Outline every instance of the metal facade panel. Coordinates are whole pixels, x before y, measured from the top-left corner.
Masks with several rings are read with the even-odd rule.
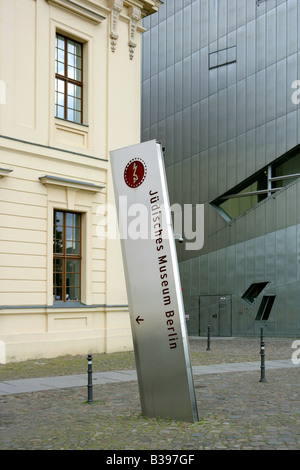
[[[297,320],[298,316],[297,303],[298,295],[297,288],[300,286],[295,282],[293,283],[288,283],[286,287],[286,313],[287,311],[286,318],[286,333],[292,336],[297,329]]]
[[[252,130],[255,126],[255,107],[256,85],[256,77],[253,73],[253,75],[247,77],[246,84],[246,111],[247,109],[246,116],[246,131]]]
[[[286,80],[287,66],[286,57],[277,62],[276,73],[276,80],[277,94],[276,98],[277,118],[285,114],[287,105],[287,93],[284,93],[283,90],[287,90],[287,84]]]
[[[167,66],[167,51],[166,34],[166,30],[167,26],[166,21],[162,21],[160,24],[159,30],[158,43],[158,68],[160,72],[165,70]]]
[[[201,34],[199,26],[200,22],[200,3],[196,1],[193,1],[191,5],[191,41],[192,53],[197,52],[198,52],[199,48],[200,40],[200,34]]]
[[[191,182],[190,180],[191,186],[191,203],[194,204],[198,204],[200,199],[199,192],[199,171],[200,163],[198,155],[192,157],[191,162]]]
[[[287,127],[286,144],[287,148],[291,148],[295,147],[298,143],[298,139],[297,134],[298,134],[297,130],[298,122],[297,115],[297,111],[292,111],[294,112],[291,112],[286,116],[287,120]]]
[[[143,79],[142,96],[143,100],[142,137],[156,138],[159,133],[167,150],[165,161],[169,171],[171,202],[188,203],[205,203],[205,247],[198,253],[180,251],[183,260],[191,259],[189,283],[193,282],[193,295],[197,295],[196,284],[190,279],[199,259],[199,295],[207,295],[210,291],[214,276],[219,273],[213,289],[218,294],[225,281],[232,297],[232,309],[236,312],[232,320],[234,334],[254,334],[255,312],[251,307],[247,314],[236,313],[245,306],[240,297],[254,278],[265,275],[272,285],[276,294],[272,315],[276,316],[276,334],[284,334],[289,325],[285,286],[295,282],[295,271],[300,281],[300,270],[298,256],[300,245],[298,224],[300,223],[299,182],[263,201],[251,210],[232,221],[223,229],[224,221],[210,204],[212,200],[228,191],[300,143],[300,109],[292,101],[292,82],[299,79],[300,65],[299,0],[269,0],[256,5],[256,0],[188,0],[180,2],[165,0],[156,18],[151,19],[151,27],[144,37],[143,54],[152,56],[143,57]],[[221,50],[236,47],[236,63],[209,70],[209,56]],[[224,260],[234,270],[229,274],[215,268],[215,260]],[[159,72],[158,85],[150,86],[149,79]],[[290,292],[300,312],[299,297]],[[297,236],[297,248],[292,239]],[[300,327],[299,318],[296,328]]]
[[[151,40],[151,35],[150,31],[146,31],[143,36],[142,47],[142,54],[143,58],[142,65],[142,82],[149,78],[151,74],[150,60],[151,56],[150,48]]]
[[[188,107],[183,110],[182,117],[182,130],[183,142],[184,142],[182,150],[182,158],[185,159],[191,157],[192,153],[192,133],[191,135],[192,127],[192,122],[191,109],[192,108]]]
[[[174,64],[175,58],[175,41],[174,37],[175,31],[175,25],[174,16],[172,16],[167,19],[166,26],[166,48],[167,52],[166,57],[166,66],[169,67],[169,66]]]
[[[188,262],[190,267],[189,278],[188,285],[190,289],[190,294],[191,296],[198,295],[199,291],[200,278],[199,259],[198,257],[193,259]]]
[[[254,212],[255,220],[255,235],[258,237],[265,234],[266,232],[266,226],[265,228],[266,222],[266,207],[264,204],[259,204]]]
[[[277,44],[276,39],[276,12],[274,8],[267,12],[266,17],[267,27],[266,48],[267,62],[267,66],[275,63],[276,61],[276,48]]]
[[[207,294],[209,288],[208,275],[209,266],[208,259],[208,255],[204,255],[199,258],[200,282],[199,291],[200,294]]]
[[[198,104],[198,103],[200,99],[200,88],[201,84],[200,77],[200,52],[196,50],[191,57],[191,100],[192,104]]]
[[[199,131],[200,135],[200,151],[202,151],[208,148],[209,130],[209,118],[208,118],[210,110],[209,102],[208,98],[200,101],[200,107],[199,111],[200,121],[200,127]]]
[[[151,76],[152,76],[158,73],[159,69],[158,68],[158,56],[159,58],[158,42],[159,28],[157,24],[156,26],[151,28],[151,43],[150,47],[151,53]]]
[[[295,283],[297,280],[297,265],[298,263],[297,256],[294,254],[297,253],[297,226],[295,225],[286,228],[286,278],[288,283]]]
[[[224,292],[228,293],[227,292],[231,293],[236,292],[236,249],[234,245],[231,246],[226,249],[226,277],[225,275],[226,282],[226,286]]]
[[[258,16],[256,23],[256,41],[258,45],[260,45],[265,44],[266,40],[266,15],[260,15],[262,16]],[[256,54],[257,69],[258,71],[264,69],[266,64],[266,60],[265,47],[257,47]]]
[[[256,69],[256,43],[255,39],[256,27],[256,22],[253,20],[247,23],[246,38],[247,36],[246,46],[246,61],[247,75],[249,76],[255,73]]]
[[[217,280],[217,293],[226,293],[226,250],[222,249],[218,251],[217,277],[216,282]]]
[[[280,27],[277,27],[276,36],[276,43],[277,45],[276,50],[277,56],[276,58],[277,62],[282,60],[286,58],[287,50],[287,13],[286,8],[287,10],[287,6],[286,2],[279,5],[278,4],[277,11],[277,22],[279,19],[280,23]]]
[[[208,162],[209,158],[208,151],[206,150],[202,152],[201,152],[199,160],[200,165],[199,168],[199,188],[200,192],[199,203],[203,203],[207,201],[209,198],[208,191],[210,190],[208,189],[209,183],[208,185],[209,177],[209,171]]]
[[[183,76],[183,63],[184,62],[180,61],[176,63],[175,62],[174,75],[175,79],[174,80],[175,87],[174,91],[175,113],[180,112],[183,108],[183,84],[182,80]]]
[[[255,241],[252,237],[252,239],[248,240],[245,245],[245,256],[246,260],[245,265],[245,275],[246,287],[248,286],[249,287],[255,278]]]
[[[151,99],[150,79],[149,79],[142,81],[142,94],[143,98],[142,117],[141,115],[142,123],[142,127],[143,131],[151,126],[151,116],[149,112]]]
[[[191,93],[192,85],[192,60],[191,56],[190,56],[183,59],[182,67],[183,67],[182,71],[183,97],[183,108],[191,107],[192,101],[191,97],[192,97]]]
[[[174,53],[175,63],[181,60],[183,56],[182,53],[183,44],[182,37],[182,28],[183,30],[182,23],[182,18],[183,14],[180,10],[175,13],[174,20],[174,32],[176,32],[176,34],[174,34]]]
[[[158,78],[158,120],[160,121],[165,118],[166,118],[166,103],[167,87],[166,70],[164,70],[159,73]]]
[[[266,121],[270,121],[275,119],[276,115],[276,64],[272,64],[266,68],[266,82],[268,85],[268,91],[266,95]]]
[[[265,256],[264,258],[265,250],[265,237],[257,237],[255,240],[255,274],[254,279],[261,280],[262,280],[266,279],[265,270]]]
[[[172,201],[181,201],[182,199],[182,162],[178,162],[174,167],[174,200]]]
[[[236,115],[237,113],[236,134],[239,136],[245,132],[246,128],[246,108],[244,104],[246,100],[246,80],[244,79],[237,82],[237,95],[236,99],[237,103],[237,108]]]
[[[192,19],[191,15],[192,11],[191,5],[187,5],[183,10],[183,57],[190,57],[192,52]]]
[[[287,333],[286,324],[286,300],[287,290],[285,285],[283,286],[278,286],[277,290],[276,291],[277,295],[275,305],[276,303],[276,324],[277,334],[280,335],[280,334],[284,335]]]
[[[185,203],[186,204],[191,204],[191,159],[184,159],[182,163],[182,173],[181,177],[182,183],[182,190],[184,195]]]
[[[196,103],[192,105],[191,110],[191,154],[199,159],[200,145],[200,134],[199,130],[200,126],[200,114],[199,103]],[[200,176],[198,171],[196,176],[199,178]]]
[[[174,162],[179,162],[182,160],[183,140],[183,113],[184,112],[180,111],[175,114],[174,121],[174,155],[173,153]],[[183,201],[180,199],[175,202]]]
[[[256,138],[255,147],[256,157],[255,161],[256,165],[256,168],[263,168],[266,164],[265,156],[266,152],[265,153],[266,141],[266,126],[264,125],[259,126],[261,127],[256,128]]]
[[[290,186],[287,190],[287,201],[286,220],[286,224],[288,228],[297,224],[298,220],[297,219],[297,207],[299,202],[298,191],[299,185],[296,183]]]
[[[217,274],[218,265],[217,256],[217,251],[214,251],[209,254],[208,263],[208,289],[207,293],[210,294],[216,294],[218,293]]]
[[[227,142],[228,142],[235,137],[236,133],[237,121],[236,117],[237,113],[237,87],[235,83],[227,88],[227,110],[226,123],[227,127],[226,131],[227,133],[226,138]],[[228,156],[232,155],[231,154],[229,150],[228,152]]]
[[[218,132],[217,139],[217,143],[223,142],[226,140],[227,136],[227,122],[228,118],[227,109],[227,91],[226,89],[219,91],[217,98],[217,126]]]
[[[168,146],[166,152],[165,164],[167,166],[173,163],[174,149],[175,144],[174,141],[174,128],[175,130],[174,123],[174,114],[171,114],[166,120],[166,143],[168,143]],[[174,202],[176,201],[172,200],[170,201]],[[162,144],[165,145],[165,143]]]
[[[168,184],[168,188],[170,200],[171,200],[171,197],[173,201],[174,197],[174,169],[173,165],[168,165],[170,166],[166,166],[165,171],[166,169],[166,175]]]
[[[276,264],[276,234],[277,233],[273,232],[268,234],[265,237],[265,245],[266,249],[265,254],[265,265],[266,269],[265,273],[266,281],[269,281],[274,286],[276,283],[276,274],[274,268]]]
[[[285,230],[277,230],[276,233],[276,284],[279,286],[284,286],[286,282],[286,234]]]
[[[234,185],[237,179],[236,175],[237,165],[237,151],[236,140],[234,139],[230,139],[227,143],[227,170],[226,175],[227,183],[227,187],[234,187]]]
[[[158,122],[158,102],[159,102],[158,98],[159,92],[158,79],[158,75],[156,74],[150,77],[150,88],[151,92],[150,107],[151,125],[152,125]]]
[[[265,91],[266,85],[265,80],[266,74],[265,69],[262,70],[257,72],[256,77],[256,91],[255,98],[256,98],[255,102],[256,114],[255,116],[256,126],[262,126],[265,122]]]
[[[175,88],[175,78],[174,67],[173,65],[169,67],[168,67],[166,71],[166,81],[167,79],[166,88],[166,110],[167,116],[173,116],[175,111],[175,104],[174,100]],[[169,139],[165,142],[169,143],[170,139]]]
[[[227,159],[227,147],[226,142],[223,141],[223,143],[219,144],[217,149],[218,153],[218,161],[217,182],[217,189],[219,193],[223,193],[226,191],[226,187]],[[224,132],[226,132],[226,124],[225,124],[224,128],[225,126]],[[225,122],[226,123],[226,120],[224,120]]]
[[[279,230],[285,227],[286,227],[287,215],[286,217],[287,211],[287,201],[286,197],[287,195],[286,191],[284,191],[277,195],[276,202],[276,215],[275,213],[276,221],[276,230]]]
[[[289,0],[289,3],[287,13],[287,54],[289,55],[297,52],[298,48],[298,42],[297,44],[298,34],[298,20],[297,22],[298,14],[298,0]]]

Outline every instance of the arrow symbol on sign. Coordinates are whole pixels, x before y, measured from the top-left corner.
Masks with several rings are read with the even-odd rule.
[[[140,317],[139,315],[136,319],[136,321],[139,325],[140,323],[141,322],[145,320],[141,318]]]

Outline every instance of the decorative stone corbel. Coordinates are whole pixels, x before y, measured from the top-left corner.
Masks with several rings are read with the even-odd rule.
[[[119,36],[117,32],[117,28],[118,24],[119,16],[123,8],[123,0],[109,0],[109,5],[111,9],[110,37],[111,41],[111,48],[112,52],[115,52],[116,48],[117,41]]]
[[[137,46],[135,39],[137,28],[138,21],[141,19],[141,9],[138,7],[134,6],[130,6],[129,9],[130,22],[129,25],[129,51],[130,59],[133,60],[135,47]]]

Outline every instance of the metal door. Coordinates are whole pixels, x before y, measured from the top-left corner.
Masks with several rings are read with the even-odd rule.
[[[191,300],[188,324],[188,331],[189,335],[200,336],[206,336],[207,334],[208,324],[210,327],[210,334],[213,336],[232,336],[232,323],[231,300],[231,295],[202,295],[200,296],[192,296]]]
[[[187,321],[187,326],[188,334],[191,336],[200,336],[200,325],[199,320],[200,322],[199,307],[199,302],[200,296],[198,295],[196,296],[191,296],[190,301],[189,318]]]

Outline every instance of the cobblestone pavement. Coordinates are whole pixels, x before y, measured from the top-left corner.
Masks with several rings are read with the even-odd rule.
[[[239,372],[194,376],[199,416],[199,423],[193,424],[162,419],[144,418],[141,414],[137,382],[94,385],[93,390],[94,404],[87,404],[87,387],[80,387],[10,395],[0,397],[0,449],[51,450],[65,449],[70,450],[100,449],[111,450],[159,450],[246,449],[275,449],[300,450],[300,365],[291,369],[266,370],[266,383],[259,382],[261,372]],[[193,365],[243,362],[259,360],[259,339],[211,340],[211,351],[206,351],[205,340],[190,339],[190,348]],[[69,374],[86,372],[87,366],[86,357],[76,358],[67,357],[54,360],[47,359],[15,364],[0,365],[0,381],[19,378]],[[94,355],[93,370],[100,371],[100,364],[107,370],[120,369],[120,362],[126,362],[126,368],[134,368],[134,361],[132,353]],[[266,339],[266,359],[291,359],[293,339]]]

